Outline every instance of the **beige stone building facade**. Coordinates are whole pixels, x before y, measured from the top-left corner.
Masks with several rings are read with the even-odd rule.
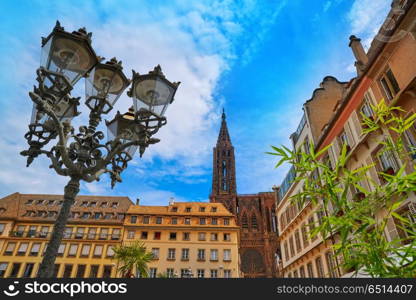
[[[359,39],[351,35],[349,44],[356,59],[357,76],[346,83],[337,82],[334,78],[325,78],[320,88],[313,93],[312,99],[306,102],[304,106],[305,113],[297,131],[291,136],[294,148],[305,147],[312,140],[317,149],[321,149],[327,145],[332,144],[327,157],[328,163],[334,164],[338,158],[343,143],[347,143],[348,157],[347,167],[352,170],[365,165],[375,164],[375,167],[369,170],[368,175],[376,185],[383,184],[382,179],[378,177],[377,171],[387,171],[395,173],[406,161],[410,165],[416,158],[413,154],[402,161],[396,153],[389,153],[385,155],[376,155],[380,150],[380,141],[388,136],[395,137],[387,128],[373,134],[362,134],[361,113],[372,116],[371,104],[376,104],[383,98],[388,105],[401,106],[404,110],[403,115],[408,115],[416,111],[416,1],[393,1],[391,10],[367,52],[363,48]],[[281,272],[284,277],[349,277],[352,270],[345,270],[340,267],[339,258],[334,257],[331,246],[336,241],[336,236],[323,239],[319,236],[310,241],[307,231],[322,218],[322,211],[308,202],[302,208],[289,202],[289,198],[302,189],[302,182],[293,182],[294,170],[290,171],[277,191],[277,212],[279,223],[279,239],[282,251],[281,258]],[[416,200],[414,192],[396,211],[411,222],[416,222]],[[397,220],[389,219],[385,232],[386,238],[390,240],[406,236]],[[406,147],[413,150],[416,145],[416,129],[414,125],[406,133]],[[364,188],[372,190],[376,187],[368,181],[361,183]],[[348,196],[351,200],[360,192],[350,189]],[[382,217],[384,213],[382,210],[377,213]],[[332,88],[327,82],[332,80]],[[326,99],[325,106],[321,99]],[[320,174],[311,174],[312,177]],[[410,172],[410,167],[405,171]]]
[[[239,255],[238,251],[239,241],[239,228],[236,224],[235,216],[228,211],[222,203],[184,202],[170,202],[168,206],[152,206],[134,205],[129,208],[124,224],[123,244],[128,244],[132,241],[139,240],[144,242],[148,251],[153,252],[154,260],[148,264],[150,277],[156,277],[161,274],[170,278],[237,278],[241,277],[239,266]]]
[[[123,221],[128,208],[133,203],[126,197],[78,196],[72,209],[70,218],[65,230],[63,240],[58,250],[58,254],[55,265],[55,277],[62,278],[101,278],[117,276],[115,265],[113,247],[121,244],[123,233]],[[7,277],[23,277],[32,278],[36,276],[50,237],[56,217],[63,201],[63,195],[44,195],[15,193],[0,199],[0,278]]]

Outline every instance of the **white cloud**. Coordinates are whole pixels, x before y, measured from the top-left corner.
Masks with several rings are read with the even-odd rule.
[[[367,50],[368,49],[373,38],[377,33],[388,12],[390,8],[391,1],[381,0],[355,0],[348,14],[348,19],[351,24],[351,33],[361,38],[364,46]]]
[[[155,174],[155,178],[166,178],[169,174],[184,182],[200,182],[202,175],[207,173],[211,165],[211,151],[216,139],[218,123],[218,100],[212,98],[220,77],[230,69],[236,58],[240,47],[248,49],[238,59],[248,62],[274,21],[284,2],[271,9],[254,1],[244,1],[238,4],[232,1],[177,1],[165,6],[156,6],[150,2],[142,2],[138,10],[137,3],[102,1],[97,5],[87,1],[72,7],[63,2],[57,2],[51,11],[40,7],[36,16],[37,28],[27,28],[24,36],[6,35],[7,42],[13,49],[13,57],[8,57],[5,63],[9,70],[8,79],[11,84],[6,92],[8,103],[2,100],[3,122],[0,132],[2,139],[0,162],[0,183],[3,195],[15,191],[33,193],[60,193],[67,179],[56,175],[48,168],[49,162],[44,158],[38,159],[28,168],[24,168],[24,159],[17,154],[27,147],[23,138],[31,111],[31,103],[27,94],[35,82],[34,78],[39,59],[39,36],[46,36],[53,26],[55,18],[59,18],[66,30],[71,31],[83,26],[93,33],[93,46],[98,54],[110,58],[114,56],[122,60],[125,71],[129,75],[132,68],[141,73],[146,73],[159,63],[167,78],[173,81],[181,81],[174,104],[167,111],[168,124],[157,135],[163,142],[150,147],[139,164],[137,160],[131,163],[131,167],[150,164],[156,159],[175,163],[175,168],[169,168]],[[106,193],[108,181],[103,182],[81,185],[86,193]],[[120,99],[115,109],[106,119],[110,119],[116,110],[125,111],[131,104],[131,99],[124,95]],[[84,106],[82,115],[72,124],[76,127],[86,122],[88,114]],[[245,33],[255,25],[258,30],[257,36],[251,41]],[[83,85],[79,84],[73,92],[73,96],[83,96]],[[172,192],[151,190],[146,195],[166,195]],[[7,139],[12,131],[15,135]]]

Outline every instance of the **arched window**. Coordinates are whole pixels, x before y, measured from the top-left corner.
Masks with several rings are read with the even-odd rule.
[[[251,227],[255,229],[259,228],[258,227],[256,215],[253,213],[251,217]]]
[[[242,219],[242,228],[248,228],[248,219],[246,214],[243,214]]]

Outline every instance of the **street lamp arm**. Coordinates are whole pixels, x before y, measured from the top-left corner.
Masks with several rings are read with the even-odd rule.
[[[41,153],[47,155],[49,159],[50,159],[52,164],[51,163],[50,168],[53,168],[56,172],[59,175],[64,176],[68,176],[69,174],[68,169],[64,168],[62,168],[60,162],[59,164],[58,160],[51,151],[49,151],[41,150]]]

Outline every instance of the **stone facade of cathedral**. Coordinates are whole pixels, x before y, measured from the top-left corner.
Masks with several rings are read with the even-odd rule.
[[[212,189],[210,197],[210,202],[221,202],[237,217],[237,221],[240,228],[240,250],[241,270],[244,274],[244,277],[252,278],[269,277],[277,277],[276,255],[278,255],[277,226],[275,199],[275,193],[271,192],[261,192],[257,194],[238,194],[236,184],[236,175],[234,149],[229,134],[226,121],[225,113],[223,112],[222,117],[222,121],[217,143],[213,150],[213,166]]]

